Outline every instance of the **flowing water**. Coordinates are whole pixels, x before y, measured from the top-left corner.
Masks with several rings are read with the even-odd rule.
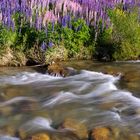
[[[42,74],[37,72],[31,68],[0,68],[0,140],[18,140],[22,139],[20,132],[25,134],[24,135],[29,135],[40,132],[46,132],[51,136],[51,140],[69,140],[80,139],[72,135],[71,130],[63,124],[67,119],[72,120],[77,120],[74,122],[84,125],[90,133],[94,128],[103,127],[109,128],[114,135],[112,140],[139,140],[140,130],[140,62],[130,62],[100,63],[89,61],[79,61],[75,62],[66,62],[62,65],[73,67],[77,72],[75,75],[63,78],[61,77],[54,77],[47,74]],[[121,74],[116,75],[113,73],[119,73],[123,73],[125,78],[121,78]],[[102,73],[112,73],[115,75],[105,74]],[[91,138],[84,138],[84,140],[89,139]],[[96,139],[99,140],[107,140],[105,139]]]

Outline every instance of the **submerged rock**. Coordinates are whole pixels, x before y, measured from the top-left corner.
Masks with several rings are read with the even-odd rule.
[[[21,140],[23,140],[27,137],[27,133],[22,129],[19,129],[17,133],[18,137],[20,137]]]
[[[110,128],[112,133],[113,137],[115,140],[120,139],[121,131],[119,128],[115,127],[112,127]]]
[[[83,139],[87,139],[88,137],[88,131],[86,126],[82,123],[81,123],[74,119],[68,118],[66,119],[65,119],[62,125],[62,128],[66,128],[72,130],[70,131],[74,131],[72,132],[77,136],[79,137],[77,138]]]
[[[111,102],[103,102],[97,106],[99,107],[99,108],[103,110],[111,110],[115,105],[116,107],[117,102],[109,101]]]
[[[91,139],[94,140],[112,140],[110,138],[111,134],[110,130],[108,128],[104,127],[97,127],[99,128],[94,128],[91,133]]]
[[[118,71],[106,71],[102,73],[107,74],[115,76],[119,76],[123,77],[124,74]]]
[[[18,132],[18,134],[21,140],[50,140],[50,137],[46,132],[42,132],[33,134],[27,134],[24,130],[20,129]]]
[[[122,79],[126,82],[135,82],[140,80],[140,77],[137,75],[140,75],[140,72],[138,71],[133,71],[131,72],[129,71],[125,73]]]
[[[8,100],[15,97],[20,96],[24,96],[25,94],[25,90],[21,88],[13,87],[7,87],[3,93],[2,95],[1,95],[4,100]]]
[[[30,113],[35,110],[39,109],[39,105],[37,101],[22,101],[24,102],[20,102],[17,109],[20,111],[18,112],[30,112]]]
[[[36,134],[30,137],[32,138],[27,140],[50,140],[50,138],[48,134],[46,133],[39,133],[37,134]]]
[[[4,107],[0,107],[0,115],[7,116],[11,115],[12,114],[14,109],[13,108],[12,106],[6,106]]]
[[[138,135],[134,134],[131,134],[128,136],[128,140],[140,140],[140,137]]]
[[[0,135],[4,135],[13,136],[14,138],[16,131],[16,129],[14,127],[7,125],[5,127],[4,125],[1,129],[0,127]]]

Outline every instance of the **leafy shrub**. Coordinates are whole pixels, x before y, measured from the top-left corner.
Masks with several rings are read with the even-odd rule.
[[[111,55],[113,55],[115,51],[115,47],[114,47],[115,45],[112,39],[112,27],[108,27],[110,28],[106,28],[100,29],[99,34],[97,40],[97,42],[95,52],[96,52],[95,55],[96,56],[98,60],[105,61],[109,61],[113,60],[113,56]],[[99,28],[102,28],[102,24],[101,27]]]
[[[113,58],[116,60],[124,60],[135,59],[139,57],[140,53],[140,24],[138,20],[138,14],[137,9],[133,9],[133,11],[129,12],[125,12],[120,9],[117,8],[117,9],[110,11],[109,10],[109,15],[112,23],[113,25],[112,35],[112,39],[116,45],[115,48],[115,53],[113,54]]]
[[[14,46],[14,43],[15,45],[17,35],[16,32],[11,31],[13,30],[8,30],[8,29],[1,26],[0,29],[0,46],[5,47],[10,47]]]
[[[73,20],[72,22],[72,26],[71,28],[65,27],[62,29],[62,33],[61,37],[63,42],[64,42],[65,47],[69,50],[69,54],[68,52],[69,57],[73,57],[77,55],[76,54],[80,53],[81,49],[81,46],[86,46],[84,47],[90,46],[88,42],[89,42],[90,38],[90,29],[86,24],[84,20],[80,19],[76,20],[77,21]],[[94,46],[91,42],[92,47],[94,48]]]

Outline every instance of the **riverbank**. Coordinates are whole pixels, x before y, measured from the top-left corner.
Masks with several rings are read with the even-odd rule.
[[[30,66],[42,64],[48,64],[52,62],[52,61],[61,62],[59,61],[78,60],[89,60],[93,59],[93,51],[89,48],[81,48],[73,57],[69,57],[68,52],[68,51],[65,47],[61,46],[57,46],[49,49],[45,52],[40,49],[37,50],[35,47],[35,49],[31,49],[25,52],[18,50],[13,49],[11,48],[7,48],[1,49],[0,54],[0,66]]]
[[[87,60],[101,63],[108,62],[108,63],[117,62],[122,62],[124,61],[112,61],[106,57],[103,57],[98,60],[97,57],[94,56],[95,51],[91,48],[81,47],[81,48],[73,57],[69,57],[69,54],[67,49],[63,46],[57,46],[52,48],[51,48],[44,52],[40,50],[34,49],[29,50],[25,52],[24,51],[16,50],[12,48],[6,47],[7,48],[2,48],[0,52],[0,66],[12,66],[16,67],[25,66],[31,66],[48,64],[54,61],[57,62],[64,64],[66,61],[66,63],[68,62],[72,63],[76,61],[87,61]],[[131,60],[125,60],[124,62],[134,62],[139,61],[139,56],[136,60],[136,58]]]
[[[104,2],[98,1],[91,1],[87,2],[73,1],[69,0],[60,2],[55,0],[47,2],[48,1],[31,1],[25,0],[24,2],[20,1],[13,1],[13,5],[10,4],[8,0],[1,0],[0,4],[5,7],[0,7],[0,65],[15,66],[20,66],[42,64],[47,63],[53,60],[71,60],[69,59],[80,60],[92,59],[94,58],[100,61],[135,60],[140,59],[140,34],[139,11],[139,5],[138,0],[132,3],[128,1],[128,2],[117,1],[108,3],[109,2],[105,0]],[[68,5],[69,2],[71,6]],[[38,9],[38,4],[40,6]],[[64,9],[64,5],[66,6]]]

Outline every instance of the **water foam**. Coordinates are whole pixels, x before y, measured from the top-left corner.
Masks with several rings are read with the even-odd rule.
[[[7,135],[7,137],[5,134],[4,136],[0,136],[0,140],[21,140],[19,138],[13,137]]]
[[[52,120],[49,118],[39,117],[38,117],[34,118],[34,119],[27,122],[20,127],[21,130],[24,130],[24,132],[29,133],[30,136],[33,132],[34,133],[42,131],[46,131],[45,132],[47,131],[49,133],[56,133],[54,134],[58,133],[56,134],[65,133],[70,133],[71,131],[71,129],[66,128],[58,130],[53,128],[51,125],[52,125]]]
[[[18,96],[19,97],[15,97],[9,100],[2,102],[0,102],[0,107],[2,107],[10,105],[18,102],[25,101],[38,101],[34,98],[30,97]]]
[[[102,121],[100,119],[94,122],[97,125],[104,124],[109,124],[116,121],[117,123],[119,122],[123,124],[128,125],[128,123],[133,124],[135,121],[138,122],[140,118],[139,114],[132,117],[134,118],[127,116],[125,116],[124,111],[129,109],[130,108],[134,109],[140,107],[140,99],[136,97],[133,96],[131,92],[120,90],[119,90],[115,84],[120,79],[120,75],[118,76],[112,76],[112,75],[95,72],[90,71],[82,70],[79,74],[72,76],[64,78],[60,77],[54,77],[47,74],[31,73],[25,72],[18,74],[14,76],[1,77],[0,79],[0,83],[6,83],[16,85],[33,83],[34,82],[40,83],[40,81],[45,81],[45,83],[42,87],[41,85],[40,88],[47,88],[52,86],[52,88],[56,86],[59,90],[52,94],[46,97],[44,95],[42,101],[40,101],[43,108],[47,108],[50,107],[53,109],[57,106],[63,104],[67,105],[67,103],[71,103],[71,105],[74,103],[78,103],[82,105],[81,107],[85,106],[85,108],[88,109],[88,105],[92,106],[93,110],[89,111],[90,116],[89,119],[97,117],[104,119]],[[56,131],[55,129],[51,127],[51,121],[45,118],[39,117],[28,122],[22,126],[25,130],[30,131],[38,131],[35,129],[40,129],[47,130]],[[0,107],[13,104],[14,103],[26,100],[33,101],[37,99],[30,97],[16,97],[14,98],[0,103]],[[104,112],[100,109],[96,111],[94,105],[98,105],[106,103],[110,103],[108,102],[118,102],[122,105],[121,107],[117,106],[113,106],[108,110],[104,110]],[[140,127],[139,123],[134,127],[138,128]],[[85,110],[84,115],[88,112],[88,110]],[[80,108],[78,108],[77,112],[79,112]],[[63,90],[64,86],[67,89]],[[66,87],[70,87],[70,89],[68,88]],[[83,121],[85,118],[83,117]],[[72,111],[74,110],[69,110]],[[127,120],[128,122],[125,121]]]
[[[27,84],[35,82],[44,81],[49,81],[63,78],[61,77],[57,77],[51,76],[47,74],[43,74],[35,72],[34,73],[28,72],[24,72],[20,73],[16,74],[18,75],[12,76],[6,76],[0,77],[0,83],[3,84],[7,84],[18,85]]]
[[[45,130],[53,130],[51,131],[55,130],[51,127],[52,120],[51,122],[51,119],[49,119],[41,117],[36,117],[36,118],[27,122],[21,126],[21,129],[28,132],[33,131],[40,130],[38,129]]]

